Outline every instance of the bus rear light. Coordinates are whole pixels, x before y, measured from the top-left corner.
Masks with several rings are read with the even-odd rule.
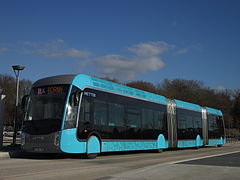
[[[86,133],[89,131],[85,129],[83,132]]]

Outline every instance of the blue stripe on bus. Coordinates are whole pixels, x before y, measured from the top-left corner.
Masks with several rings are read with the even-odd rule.
[[[103,139],[102,146],[102,152],[106,152],[121,151],[141,150],[149,150],[160,149],[164,149],[168,148],[168,140],[167,142],[162,134],[160,136],[159,134],[158,140],[152,140],[146,141],[148,140],[138,141],[104,141]]]
[[[190,139],[186,140],[178,140],[178,144],[177,147],[180,148],[196,147],[204,146],[203,145],[203,141],[200,136],[201,135],[197,135],[196,139],[194,140],[195,139],[188,140]]]
[[[168,142],[165,138],[163,134],[161,134],[158,136],[157,143],[157,149],[163,149],[168,148]]]
[[[208,141],[208,145],[221,145],[225,144],[225,139],[223,139],[222,137],[219,139],[209,139]]]
[[[74,78],[72,84],[76,86],[82,90],[86,87],[90,87],[100,89],[119,94],[126,95],[143,99],[164,104],[167,104],[167,99],[163,96],[144,91],[119,84],[112,82],[93,77],[81,74],[79,74]],[[178,100],[175,100],[177,107],[196,111],[201,112],[201,107],[198,105]],[[214,114],[222,116],[223,115],[221,111],[213,108],[206,107],[208,113]]]
[[[201,112],[201,107],[198,105],[182,101],[178,100],[174,100],[176,103],[177,108],[180,108],[192,110],[196,111]]]
[[[159,136],[158,140],[140,141],[109,141],[105,142],[103,139],[102,146],[102,152],[120,151],[137,150],[144,150],[159,149],[163,149],[168,148],[168,141],[166,141],[163,135],[159,135]],[[74,129],[66,129],[61,131],[60,145],[61,151],[65,152],[66,153],[86,153],[86,147],[87,143],[85,142],[80,142],[76,137],[76,128],[72,128]],[[100,148],[99,147],[98,140],[95,136],[94,138],[96,138],[88,144],[88,153],[98,153]]]
[[[74,129],[66,129],[61,131],[60,143],[60,147],[61,151],[65,152],[66,153],[86,153],[86,142],[80,142],[76,137],[76,128],[72,128]]]
[[[180,148],[196,147],[200,147],[196,145],[198,144],[197,143],[196,140],[178,140],[178,144],[177,147]]]
[[[207,113],[219,115],[219,116],[223,116],[222,112],[219,110],[207,107],[205,107],[207,111]]]
[[[87,146],[87,152],[88,154],[95,153],[100,153],[100,143],[97,137],[96,136],[92,136],[88,139]]]
[[[103,140],[101,144],[101,151],[104,152],[122,151],[141,150],[165,149],[168,148],[168,142],[169,141],[165,140],[164,135],[160,134],[158,140],[140,141],[105,141]],[[74,129],[70,129],[62,130],[61,134],[60,145],[61,151],[65,152],[66,153],[86,153],[87,146],[87,142],[80,142],[76,137],[76,128],[72,128]],[[178,143],[177,147],[179,148],[196,147],[203,146],[203,142],[199,135],[198,135],[195,140],[178,140]],[[90,145],[88,145],[88,153],[98,153],[100,148],[99,140],[95,137]],[[219,139],[209,139],[209,141],[208,145],[221,145],[225,144],[225,139],[221,138]]]
[[[140,150],[149,150],[156,149],[157,143],[156,141],[130,141],[124,142],[118,141],[120,142],[115,141],[111,142],[104,142],[103,140],[102,145],[102,152],[106,152],[123,151]]]
[[[197,135],[196,142],[196,147],[199,147],[203,145],[203,142],[200,136],[201,135]]]
[[[165,97],[160,95],[155,94],[141,90],[133,88],[119,84],[112,82],[85,75],[81,74],[79,75],[77,75],[73,80],[72,84],[76,86],[82,90],[86,87],[90,87],[100,89],[111,92],[119,94],[125,95],[147,100],[156,102],[164,104],[167,104],[167,101]]]

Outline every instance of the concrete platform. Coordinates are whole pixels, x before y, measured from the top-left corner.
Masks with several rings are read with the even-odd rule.
[[[228,179],[235,180],[240,180],[239,174],[240,170],[240,151],[238,152],[233,152],[222,155],[215,155],[211,157],[201,158],[193,160],[185,160],[181,162],[177,162],[165,163],[152,166],[132,171],[125,172],[111,177],[106,177],[106,179],[113,180],[123,180],[127,179],[132,180],[137,180],[141,179],[154,180],[162,179],[167,180],[176,180],[174,179],[183,180],[200,180],[204,179],[211,180],[224,180]]]

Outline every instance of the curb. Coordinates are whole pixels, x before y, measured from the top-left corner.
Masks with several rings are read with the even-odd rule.
[[[1,146],[0,151],[0,159],[7,159],[17,157],[21,157],[23,153],[21,150],[21,149],[20,145],[13,146],[9,145],[6,146],[5,144],[5,146]]]
[[[0,152],[0,159],[6,159],[10,158],[9,152]]]
[[[10,152],[0,152],[0,159],[4,159],[17,158],[25,157],[26,155],[26,153],[19,151],[12,151]]]

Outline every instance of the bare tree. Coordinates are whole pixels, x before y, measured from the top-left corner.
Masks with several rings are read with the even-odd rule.
[[[12,126],[13,121],[12,123],[13,118],[15,103],[16,85],[16,81],[14,77],[9,75],[5,74],[4,75],[0,74],[0,87],[3,91],[2,93],[6,95],[5,114],[5,120],[4,124],[8,126]],[[19,97],[20,99],[25,95],[29,93],[32,83],[31,81],[27,80],[21,80],[20,83],[20,87],[19,92],[20,96]],[[18,119],[19,121],[22,117],[20,116],[22,115],[21,108],[19,108],[19,112],[18,115],[19,115]],[[19,102],[21,102],[20,100]]]

